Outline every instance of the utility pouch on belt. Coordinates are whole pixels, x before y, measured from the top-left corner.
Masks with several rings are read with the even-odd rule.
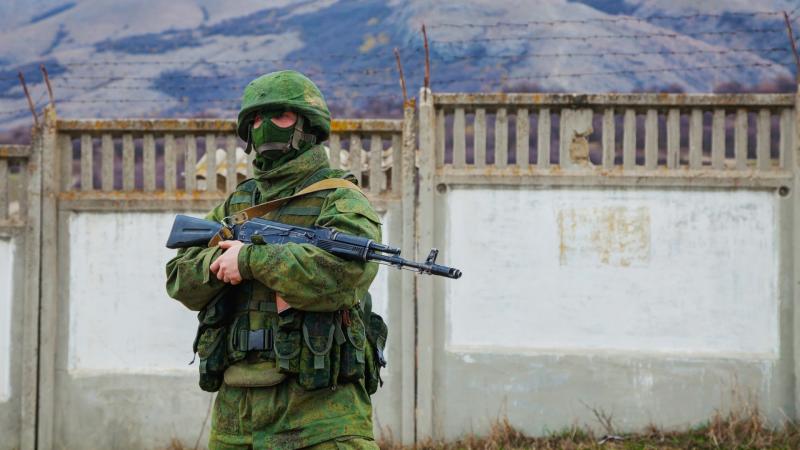
[[[365,387],[369,395],[374,394],[383,383],[382,379],[380,375],[380,370],[387,365],[384,353],[388,336],[388,328],[382,317],[372,311],[372,305],[371,296],[368,292],[362,302],[363,311],[366,325],[367,348],[365,354]]]
[[[339,373],[339,380],[343,382],[350,381],[356,381],[364,377],[366,360],[365,358],[366,346],[366,330],[359,308],[354,308],[350,310],[341,311],[340,314],[345,337],[344,342],[341,346],[341,365]]]
[[[300,356],[302,345],[302,326],[303,312],[292,309],[277,315],[275,328],[275,336],[274,349],[278,368],[281,373],[290,374],[298,374],[300,370]]]
[[[224,289],[203,308],[198,315],[199,324],[192,350],[200,357],[199,370],[200,375],[199,384],[203,391],[214,392],[219,389],[223,380],[223,374],[228,364],[227,357],[226,339],[227,333],[227,324],[229,316],[224,298],[228,290]]]
[[[335,312],[313,312],[290,310],[278,315],[275,328],[275,356],[280,373],[296,375],[299,385],[308,390],[335,387],[340,383],[355,382],[364,379],[368,394],[374,394],[382,383],[379,370],[386,365],[383,353],[388,332],[386,325],[381,317],[371,311],[371,297],[367,294],[359,307]]]
[[[300,352],[298,382],[305,390],[311,390],[335,386],[338,375],[339,361],[339,345],[334,345],[335,341],[342,339],[340,326],[337,334],[336,314],[330,313],[305,312],[302,327],[303,345]]]

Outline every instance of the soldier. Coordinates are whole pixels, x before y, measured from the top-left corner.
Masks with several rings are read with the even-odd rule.
[[[168,295],[201,314],[195,350],[200,358],[200,384],[203,389],[218,392],[213,409],[209,448],[214,449],[299,449],[374,449],[370,396],[379,382],[376,343],[367,337],[375,322],[363,300],[377,271],[377,264],[346,261],[308,244],[258,245],[224,240],[216,247],[183,249],[166,265]],[[219,221],[254,205],[290,196],[323,180],[336,180],[331,187],[294,198],[263,218],[304,226],[323,226],[380,241],[380,220],[364,195],[349,182],[355,179],[345,171],[331,169],[323,145],[330,132],[330,114],[321,92],[313,82],[296,71],[279,71],[259,77],[245,87],[236,132],[256,153],[253,179],[246,180],[205,218]]]

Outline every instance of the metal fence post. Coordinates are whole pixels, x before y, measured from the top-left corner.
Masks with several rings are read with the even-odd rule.
[[[20,439],[21,449],[27,450],[36,448],[37,405],[38,385],[39,324],[40,287],[41,215],[42,180],[41,173],[44,128],[33,128],[31,151],[27,164],[27,214],[25,226],[25,257],[24,299],[22,323],[22,349],[21,406],[20,410],[21,420],[21,432]]]
[[[38,273],[40,281],[39,353],[39,373],[37,437],[37,449],[53,449],[55,382],[55,363],[58,309],[59,270],[57,257],[58,213],[58,199],[60,180],[61,157],[71,157],[71,155],[58,155],[56,113],[51,105],[44,110],[44,121],[42,127],[42,156],[41,241],[41,268],[47,267],[47,274]]]
[[[415,274],[409,271],[402,271],[400,317],[401,328],[399,334],[401,341],[401,417],[400,441],[404,444],[413,444],[415,432],[415,335],[416,285]],[[402,254],[415,255],[416,231],[415,225],[416,203],[416,154],[417,144],[415,104],[414,99],[404,102],[404,112],[402,138],[401,200],[402,204]]]
[[[434,287],[432,277],[418,277],[417,282],[417,299],[421,299],[417,304],[417,373],[416,436],[417,441],[433,436],[433,405],[434,326],[434,307],[433,299]],[[434,227],[434,185],[436,130],[436,118],[433,97],[429,88],[422,88],[420,94],[419,117],[419,139],[420,143],[418,208],[417,215],[417,249],[416,256],[418,260],[425,258],[427,250],[433,247]]]

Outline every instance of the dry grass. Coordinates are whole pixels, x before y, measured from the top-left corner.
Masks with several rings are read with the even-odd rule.
[[[540,449],[547,450],[564,449],[568,450],[589,449],[617,450],[642,449],[800,449],[800,424],[787,420],[781,427],[775,428],[769,426],[754,402],[738,402],[738,406],[725,413],[717,412],[704,424],[692,429],[680,431],[665,431],[652,424],[638,433],[616,433],[611,414],[588,406],[603,431],[597,432],[588,427],[573,426],[560,432],[541,437],[528,436],[512,426],[506,417],[493,422],[486,436],[467,435],[455,441],[443,442],[428,440],[414,447],[394,444],[391,433],[384,433],[384,439],[378,442],[381,449],[386,450],[507,450]],[[174,438],[164,450],[188,450],[193,448]],[[205,448],[205,443],[201,443],[200,448]]]
[[[179,439],[175,438],[173,438],[170,443],[164,450],[188,450],[189,448],[182,443]]]
[[[378,442],[382,450],[506,450],[531,449],[796,449],[800,448],[800,427],[795,423],[788,422],[778,428],[770,428],[757,407],[741,407],[724,414],[718,412],[704,425],[686,431],[664,431],[653,425],[638,433],[624,433],[617,435],[599,435],[587,427],[575,427],[543,437],[530,437],[515,429],[506,418],[494,422],[487,436],[468,435],[455,441],[447,442],[426,441],[415,447],[405,447],[386,441]],[[592,410],[606,431],[613,431],[611,415]]]

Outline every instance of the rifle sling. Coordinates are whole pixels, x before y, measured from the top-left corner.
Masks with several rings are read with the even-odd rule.
[[[311,193],[339,188],[350,189],[363,193],[359,187],[353,183],[347,180],[338,178],[332,178],[319,181],[301,190],[293,195],[273,200],[250,207],[235,214],[225,218],[227,226],[223,227],[208,243],[208,247],[214,247],[218,245],[220,241],[230,237],[230,231],[228,226],[241,224],[252,218],[256,218],[261,217],[274,210],[280,207],[289,201]]]

